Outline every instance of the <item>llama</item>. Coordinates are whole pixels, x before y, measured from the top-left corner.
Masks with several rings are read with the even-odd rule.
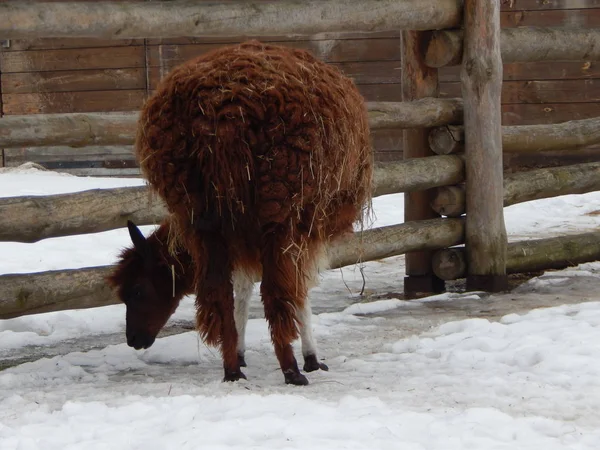
[[[127,275],[120,278],[119,296],[127,305],[127,323],[145,320],[146,337],[131,337],[133,345],[150,344],[176,306],[174,300],[160,304],[161,314],[144,315],[145,303],[180,295],[179,279],[184,278],[192,284],[196,299],[196,322],[199,334],[208,345],[219,346],[226,382],[246,378],[239,366],[237,317],[245,315],[234,307],[234,283],[242,288],[252,280],[260,280],[260,293],[274,349],[286,384],[304,385],[309,383],[298,367],[291,344],[298,337],[310,316],[307,292],[316,282],[318,272],[326,260],[327,245],[353,231],[353,224],[364,219],[370,208],[373,166],[366,105],[354,83],[333,66],[325,64],[306,51],[253,41],[222,47],[188,61],[169,72],[145,104],[140,115],[135,147],[142,174],[167,206],[169,226],[153,236],[161,241],[159,253],[168,250],[162,258],[174,267],[174,284],[158,286],[150,293],[140,283],[131,291],[130,280],[139,278],[131,263]],[[138,238],[135,247],[148,245]],[[153,278],[152,267],[143,269]],[[192,265],[193,273],[180,269]],[[150,279],[155,286],[162,278]]]
[[[170,222],[166,219],[147,239],[132,221],[127,221],[127,227],[134,247],[125,249],[121,254],[117,268],[106,278],[110,285],[118,289],[118,296],[127,303],[126,337],[128,345],[138,350],[149,348],[154,342],[156,336],[179,305],[182,298],[193,293],[193,263],[189,254],[183,248],[175,258],[168,252],[167,244]],[[234,307],[236,328],[238,335],[237,349],[238,359],[241,367],[246,367],[245,354],[245,332],[249,314],[250,298],[253,292],[254,283],[260,280],[237,276],[234,272]],[[317,347],[311,328],[311,309],[308,297],[301,314],[302,314],[300,333],[304,363],[303,369],[308,372],[320,369],[327,371],[329,366],[317,360]]]

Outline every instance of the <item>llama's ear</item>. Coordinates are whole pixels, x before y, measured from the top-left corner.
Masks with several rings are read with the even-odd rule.
[[[147,246],[147,242],[145,237],[136,225],[132,221],[128,220],[127,225],[129,232],[130,237],[133,243],[136,250],[142,254],[146,254],[145,253]]]

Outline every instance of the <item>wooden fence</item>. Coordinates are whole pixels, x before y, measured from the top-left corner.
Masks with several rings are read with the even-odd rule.
[[[160,79],[177,64],[227,42],[238,42],[245,37],[237,33],[225,36],[193,36],[166,38],[109,39],[93,38],[40,38],[6,39],[0,35],[0,68],[0,115],[15,115],[135,111],[155,88]],[[593,0],[499,0],[501,7],[500,17],[503,42],[514,42],[518,39],[528,44],[504,52],[504,79],[502,97],[502,124],[509,125],[547,124],[600,116],[599,72],[595,53],[599,47],[588,33],[600,26],[600,2]],[[310,50],[320,58],[338,67],[355,80],[361,92],[369,102],[386,101],[398,102],[402,100],[400,30],[335,32],[333,26],[330,31],[311,34],[262,35],[261,39]],[[74,148],[66,144],[43,146],[24,146],[1,149],[7,166],[15,166],[28,161],[36,162],[49,169],[78,175],[139,176],[139,170],[130,144],[96,145]],[[577,150],[503,154],[506,172],[600,160],[600,145],[593,145]],[[398,128],[373,129],[372,137],[376,161],[397,161],[403,159],[403,132]],[[461,97],[459,66],[443,66],[438,69],[440,98]],[[428,46],[426,58],[456,55],[456,47],[449,53],[443,44],[445,35],[456,36],[454,31],[438,30],[434,43]],[[515,49],[533,56],[527,61],[514,59]],[[580,28],[567,39],[563,39],[563,29],[575,26]],[[523,36],[533,27],[546,31],[545,35]],[[79,3],[91,0],[75,0]]]
[[[402,31],[402,102],[369,102],[371,129],[403,129],[405,149],[404,161],[376,165],[375,195],[405,192],[405,223],[366,231],[329,250],[331,268],[406,253],[407,262],[405,290],[408,294],[443,291],[444,280],[466,277],[468,289],[504,290],[508,273],[563,267],[580,262],[600,259],[600,232],[507,244],[502,207],[524,201],[600,190],[600,163],[595,162],[502,175],[502,152],[524,153],[559,149],[564,152],[598,143],[598,119],[577,120],[555,125],[501,126],[502,55],[510,55],[509,61],[557,58],[575,61],[597,55],[598,30],[525,29],[508,37],[500,28],[500,6],[496,0],[434,0],[344,1],[323,0],[303,2],[228,2],[226,6],[178,1],[128,4],[105,2],[74,4],[56,2],[43,5],[43,15],[35,5],[14,1],[0,2],[0,36],[11,39],[53,37],[112,39],[239,34],[247,35],[309,33],[355,30],[384,32],[399,28],[413,31]],[[45,238],[102,231],[124,226],[128,218],[140,224],[158,223],[164,216],[164,206],[141,187],[91,191],[55,196],[0,199],[0,240],[32,242]],[[0,276],[0,318],[69,308],[96,307],[117,301],[102,280],[110,267]],[[0,123],[0,147],[62,145],[131,144],[137,115],[60,114],[1,118]],[[439,65],[461,65],[461,98],[440,98]],[[535,52],[514,52],[510,46],[525,36],[535,41]],[[558,46],[555,37],[560,36],[564,43]],[[464,32],[454,31],[462,24]]]

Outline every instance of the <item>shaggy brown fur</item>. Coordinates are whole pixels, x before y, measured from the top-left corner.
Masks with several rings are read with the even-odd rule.
[[[134,246],[123,251],[116,268],[107,278],[108,284],[117,290],[118,297],[127,305],[126,333],[128,344],[136,349],[147,348],[152,345],[157,334],[177,308],[183,296],[194,293],[194,268],[192,258],[183,247],[174,257],[169,253],[167,238],[170,232],[170,220],[164,220],[156,230],[146,239],[134,223],[128,222],[129,231]],[[316,352],[310,341],[311,336],[304,336],[309,340],[303,343],[304,371],[329,370],[325,364],[318,362]],[[244,333],[248,316],[240,313],[239,324],[236,318],[236,331]],[[241,298],[236,298],[235,307],[244,310],[244,302],[249,301],[248,292],[241,292]],[[245,366],[245,348],[237,348],[239,364]],[[301,326],[311,328],[310,315]],[[258,274],[254,274],[254,279],[249,281],[259,281]],[[252,274],[240,274],[246,276]]]
[[[107,279],[108,284],[117,290],[117,296],[127,305],[126,322],[126,334],[128,344],[136,349],[147,348],[152,345],[156,336],[177,308],[181,299],[192,290],[194,275],[191,256],[185,250],[173,255],[168,251],[169,222],[165,220],[159,228],[146,239],[133,223],[128,222],[128,227],[134,246],[123,251],[116,269]]]
[[[335,68],[319,61],[304,51],[251,41],[210,52],[177,67],[160,84],[141,112],[136,145],[137,155],[144,175],[168,206],[173,232],[170,239],[171,250],[188,249],[194,263],[198,329],[206,343],[221,347],[226,379],[235,380],[242,376],[236,356],[237,333],[234,325],[231,274],[234,269],[262,275],[261,294],[276,354],[287,383],[306,384],[306,378],[299,372],[290,343],[299,336],[296,310],[302,307],[307,295],[309,280],[314,277],[317,257],[331,240],[351,231],[354,222],[361,219],[368,206],[371,192],[372,160],[365,103],[354,84]]]

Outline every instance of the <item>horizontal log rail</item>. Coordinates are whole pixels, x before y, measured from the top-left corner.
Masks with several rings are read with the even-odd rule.
[[[29,274],[13,274],[0,276],[0,319],[6,319],[24,315],[73,309],[81,309],[106,306],[118,303],[118,301],[105,281],[105,277],[110,273],[111,266],[80,269],[51,271]]]
[[[600,162],[539,169],[509,174],[504,177],[504,198],[503,203],[504,207],[520,203],[565,195],[580,194],[596,191],[600,191]],[[432,195],[431,207],[439,214],[450,217],[457,217],[465,213],[465,198],[463,189],[459,186],[443,186],[435,189]]]
[[[82,147],[96,145],[129,145],[134,143],[137,123],[139,113],[95,113],[91,114],[77,113],[51,114],[40,114],[5,116],[0,119],[0,148],[14,148],[44,146],[61,146]]]
[[[441,186],[456,184],[464,180],[464,162],[461,156],[454,155],[445,155],[423,158],[411,158],[400,161],[376,164],[374,172],[374,197],[390,194],[425,190]]]
[[[131,220],[140,225],[158,224],[164,217],[167,211],[159,198],[150,194],[150,190],[145,186],[109,189],[97,189],[68,194],[45,196],[35,196],[0,198],[0,241],[34,242],[48,238],[105,231],[125,226],[127,220]],[[455,155],[429,157],[425,159],[415,159],[376,165],[374,177],[374,195],[377,196],[391,193],[426,189],[460,182],[464,177],[462,158]]]
[[[104,1],[84,2],[24,2],[20,0],[10,0],[0,3],[0,35],[4,39],[62,38],[99,38],[103,39],[168,38],[186,36],[225,36],[308,35],[323,32],[389,31],[400,29],[424,30],[450,28],[460,25],[461,15],[461,0],[310,0],[304,1],[282,0],[275,2],[253,1],[221,2],[202,2],[187,0],[140,2],[108,2]]]
[[[464,219],[433,219],[372,229],[354,235],[331,248],[329,252],[330,269],[352,265],[356,263],[378,260],[417,250],[438,250],[433,261],[435,274],[443,279],[450,280],[464,277],[466,264],[462,247],[446,248],[464,243]],[[89,268],[52,271],[29,274],[12,274],[0,276],[0,320],[24,315],[55,311],[100,307],[119,303],[117,299],[104,280],[114,266],[101,266]],[[600,260],[600,230],[583,234],[508,243],[507,273],[516,273],[563,268],[590,261]]]
[[[503,138],[502,140],[504,152],[517,152],[521,153],[530,152],[558,150],[570,150],[577,149],[600,143],[600,117],[590,118],[591,119],[575,120],[549,125],[535,125],[513,126],[503,127]]]
[[[593,162],[559,167],[555,167],[515,173],[506,176],[505,181],[504,207],[529,201],[566,195],[581,194],[600,190],[600,162]]]
[[[112,270],[111,265],[91,268],[44,272],[31,274],[13,274],[0,276],[0,320],[24,315],[77,308],[80,309],[104,306],[118,303],[117,299],[106,284],[104,278]],[[358,233],[335,245],[329,250],[330,268],[336,268],[354,264],[358,262],[380,259],[414,250],[438,249],[462,243],[464,239],[464,222],[460,219],[436,219],[377,228]]]
[[[502,140],[503,152],[510,153],[530,153],[542,151],[565,151],[579,149],[600,143],[600,116],[591,119],[575,120],[554,124],[506,126],[502,127]],[[430,132],[429,137],[430,148],[437,154],[442,155],[457,153],[464,151],[464,127],[459,125],[452,125],[433,128]]]
[[[407,102],[367,102],[367,106],[369,111],[369,124],[371,129],[423,128],[462,123],[463,113],[463,103],[462,99],[449,99],[426,98]]]
[[[507,273],[516,273],[533,272],[552,269],[562,269],[586,262],[600,260],[600,230],[587,233],[511,243],[507,246]],[[435,253],[432,263],[434,272],[439,277],[445,280],[464,278],[466,273],[466,257],[463,246],[440,250]]]
[[[138,116],[137,112],[125,113],[77,113],[6,116],[0,118],[0,148],[15,148],[58,145],[63,146],[81,147],[93,145],[130,145],[134,143]],[[462,120],[463,104],[461,99],[440,99],[429,98],[410,102],[368,102],[369,116],[369,123],[372,130],[382,129],[432,127],[429,139],[432,150],[441,155],[461,152],[464,148],[464,129],[460,124]],[[506,126],[502,127],[503,139],[503,151],[508,152],[530,152],[556,150],[571,150],[600,143],[600,117],[553,124]]]
[[[31,196],[0,198],[0,241],[33,242],[48,238],[107,231],[125,226],[126,220],[132,220],[139,225],[157,224],[164,218],[166,211],[162,201],[151,193],[147,186],[107,189],[95,189],[75,193],[45,196]],[[376,165],[374,177],[374,197],[389,194],[423,190],[442,187],[440,194],[433,196],[432,207],[442,215],[458,216],[464,212],[464,198],[458,191],[445,193],[443,187],[455,185],[464,181],[464,164],[462,158],[456,155],[409,159],[397,162]],[[585,193],[600,190],[600,162],[519,172],[507,175],[504,184],[504,206],[563,195]]]
[[[139,112],[128,113],[76,113],[5,116],[0,119],[0,148],[12,148],[61,145],[65,146],[80,147],[94,145],[129,145],[134,143]],[[429,127],[462,123],[462,101],[458,99],[440,99],[430,98],[412,102],[368,102],[370,129]]]
[[[531,27],[518,27],[501,29],[501,54],[503,63],[524,62],[560,61],[600,61],[600,28],[553,28]],[[441,30],[434,32],[426,50],[425,62],[430,67],[438,68],[446,66],[453,66],[461,64],[463,49],[462,30]]]
[[[0,241],[10,241],[30,243],[49,238],[101,232],[124,227],[128,219],[139,225],[158,224],[165,216],[166,210],[162,202],[145,186],[108,189],[95,189],[69,194],[42,196],[9,197],[0,199]]]

